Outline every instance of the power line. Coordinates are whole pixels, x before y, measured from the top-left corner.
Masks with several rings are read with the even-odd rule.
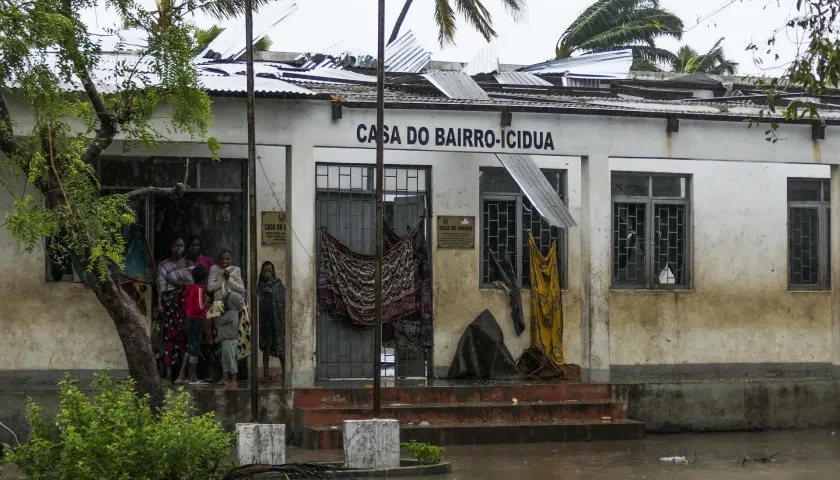
[[[257,161],[259,164],[266,180],[273,197],[277,204],[279,209],[283,210],[283,207],[273,188],[271,181],[268,176],[262,162],[261,157],[257,157]],[[314,263],[314,259],[309,253],[307,249],[299,238],[297,234],[291,225],[287,225],[289,229],[293,234],[295,238],[310,259],[311,263]]]

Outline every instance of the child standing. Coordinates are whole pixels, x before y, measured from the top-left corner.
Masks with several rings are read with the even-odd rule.
[[[209,304],[205,287],[208,279],[209,271],[204,265],[193,267],[192,274],[193,283],[186,287],[183,294],[185,300],[186,322],[188,337],[189,373],[189,384],[194,385],[203,385],[207,383],[198,379],[197,372],[198,361],[201,353],[202,332]],[[183,382],[186,369],[186,361],[181,370],[179,380]]]
[[[221,344],[221,351],[223,375],[219,384],[228,388],[233,389],[237,388],[237,345],[239,337],[239,319],[240,311],[244,305],[243,297],[237,293],[232,291],[223,296],[223,301],[225,312],[219,317],[216,341]]]

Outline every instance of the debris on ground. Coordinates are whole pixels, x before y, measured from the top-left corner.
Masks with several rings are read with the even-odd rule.
[[[764,464],[768,463],[775,462],[774,456],[775,457],[780,454],[778,452],[771,455],[762,457],[758,457],[754,458],[747,456],[744,457],[742,461],[742,468],[749,462],[760,463],[764,463]]]

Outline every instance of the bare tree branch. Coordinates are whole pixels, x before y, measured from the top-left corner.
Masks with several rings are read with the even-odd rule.
[[[118,132],[117,128],[118,122],[116,115],[108,111],[104,101],[100,93],[99,93],[86,68],[80,68],[74,58],[74,65],[76,65],[77,74],[100,122],[100,127],[97,131],[93,140],[81,158],[85,163],[92,164],[101,153],[111,145],[115,137]]]
[[[131,199],[152,196],[177,196],[182,194],[186,191],[187,187],[184,183],[176,183],[174,187],[165,188],[163,187],[146,187],[131,191],[126,194]]]
[[[14,136],[10,111],[4,95],[2,89],[0,89],[0,150],[8,156],[16,155],[18,148],[18,146]]]

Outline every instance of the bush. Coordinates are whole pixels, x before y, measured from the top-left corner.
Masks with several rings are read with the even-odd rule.
[[[412,455],[414,459],[420,461],[420,463],[428,465],[440,463],[442,454],[444,449],[441,447],[419,442],[413,440],[411,441],[402,443],[401,446],[409,451]]]
[[[50,478],[71,479],[135,479],[152,480],[163,479],[200,480],[221,478],[231,467],[223,463],[233,443],[234,435],[226,433],[211,414],[196,416],[188,394],[182,391],[167,394],[166,406],[155,416],[147,400],[136,395],[133,380],[116,382],[106,372],[97,374],[93,384],[95,396],[91,399],[69,378],[60,383],[59,412],[54,420],[45,420],[42,408],[31,402],[27,407],[27,416],[31,429],[29,441],[15,448],[5,447],[7,454],[2,462],[15,466],[29,478],[38,480]]]

